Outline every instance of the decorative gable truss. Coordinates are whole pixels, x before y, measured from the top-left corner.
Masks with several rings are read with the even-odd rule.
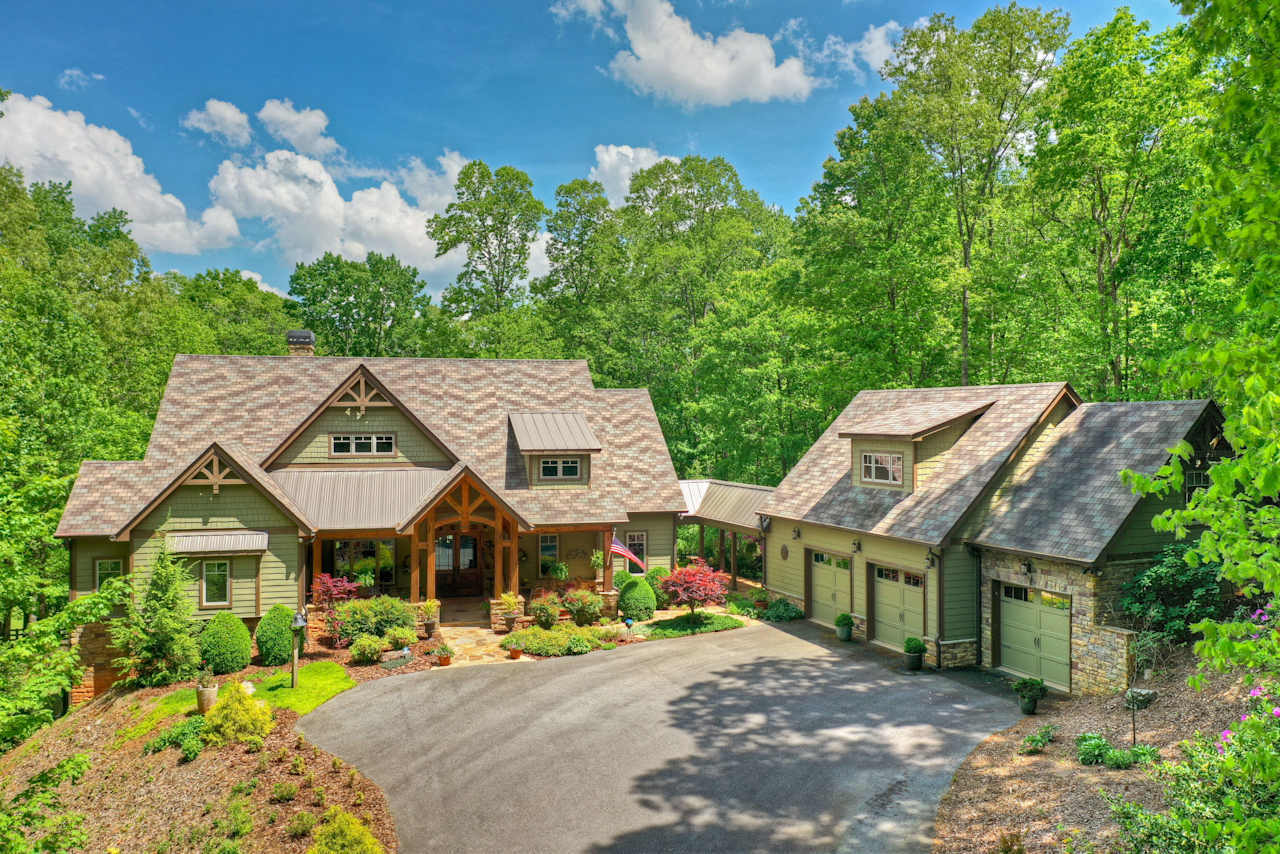
[[[182,481],[182,485],[209,486],[215,495],[219,494],[221,486],[228,485],[246,485],[245,481],[215,453],[211,453],[206,461]]]
[[[364,368],[360,368],[347,382],[344,387],[339,387],[337,399],[330,405],[341,407],[357,407],[362,415],[371,407],[391,407],[396,405],[383,392],[380,384],[376,383]]]

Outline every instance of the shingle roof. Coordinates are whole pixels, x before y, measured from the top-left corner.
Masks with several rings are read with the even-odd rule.
[[[1169,460],[1169,450],[1185,438],[1212,403],[1207,400],[1084,404],[1071,413],[1065,420],[1041,437],[998,487],[990,508],[969,540],[976,544],[1085,563],[1097,562],[1140,499],[1120,479],[1119,472],[1128,469],[1150,476]]]
[[[915,404],[892,408],[881,411],[861,412],[840,430],[840,438],[865,437],[874,437],[907,440],[914,440],[963,418],[982,412],[994,403],[994,398],[976,403],[965,400]]]
[[[704,522],[714,525],[719,524],[759,531],[759,510],[774,492],[772,487],[709,479],[699,480],[682,480],[680,484],[690,510],[684,520],[691,522]]]
[[[582,411],[568,412],[513,412],[508,415],[517,446],[522,453],[569,451],[596,452],[600,450],[600,444]]]
[[[238,444],[249,461],[262,461],[361,364],[523,517],[536,525],[626,522],[628,512],[684,512],[685,504],[647,389],[595,389],[585,361],[203,356],[181,355],[176,357],[144,461],[85,462],[59,526],[60,537],[112,534],[216,438],[229,447]],[[524,459],[510,435],[509,412],[580,412],[602,448],[592,459],[590,486],[570,489],[530,489]]]
[[[864,390],[855,397],[778,486],[772,498],[759,510],[762,514],[936,545],[941,544],[1060,393],[1075,394],[1065,382],[1036,384],[915,389]],[[952,413],[967,406],[973,409],[995,400],[948,452],[940,468],[920,489],[910,493],[855,484],[851,477],[849,440],[840,437],[852,424],[867,423],[872,415],[898,409],[935,405],[943,412]]]

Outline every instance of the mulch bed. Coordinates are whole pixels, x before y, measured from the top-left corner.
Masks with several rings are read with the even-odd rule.
[[[1130,746],[1130,712],[1124,708],[1123,695],[1074,699],[1051,697],[1041,701],[1038,713],[988,738],[972,752],[955,775],[938,808],[934,854],[983,854],[995,850],[1002,834],[1020,833],[1027,852],[1060,851],[1068,836],[1080,843],[1094,843],[1102,852],[1117,841],[1119,830],[1100,791],[1158,808],[1162,805],[1162,790],[1143,767],[1121,770],[1078,764],[1074,741],[1082,732],[1099,732],[1118,747]],[[1239,677],[1215,674],[1208,677],[1204,691],[1194,692],[1185,682],[1195,668],[1189,651],[1185,651],[1160,675],[1135,687],[1155,688],[1160,694],[1153,706],[1137,714],[1137,741],[1158,747],[1164,760],[1180,759],[1178,744],[1198,731],[1216,734],[1237,718],[1247,705]],[[1047,723],[1059,726],[1056,738],[1041,755],[1024,756],[1017,752],[1024,737]]]

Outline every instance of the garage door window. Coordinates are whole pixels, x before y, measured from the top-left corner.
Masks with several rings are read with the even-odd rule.
[[[905,572],[903,574],[903,583],[911,587],[923,587],[924,583],[924,577],[915,573]]]
[[[838,556],[817,552],[813,552],[813,561],[815,565],[827,565],[836,569],[847,570],[851,569],[851,558]]]
[[[1028,588],[1021,587],[1010,585],[1003,585],[1003,596],[1007,599],[1026,602],[1030,600],[1030,592]]]
[[[895,569],[883,567],[876,567],[876,575],[878,579],[896,582],[899,581],[899,571]]]

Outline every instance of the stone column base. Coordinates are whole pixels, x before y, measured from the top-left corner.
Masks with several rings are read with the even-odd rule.
[[[600,616],[615,618],[618,616],[618,604],[620,593],[614,589],[600,594],[604,602]]]
[[[507,633],[506,624],[503,618],[502,603],[500,599],[490,599],[490,624],[491,630],[497,633]],[[525,628],[532,625],[532,618],[524,616],[524,612],[526,601],[524,596],[520,595],[519,599],[521,616],[516,620],[516,629]]]

